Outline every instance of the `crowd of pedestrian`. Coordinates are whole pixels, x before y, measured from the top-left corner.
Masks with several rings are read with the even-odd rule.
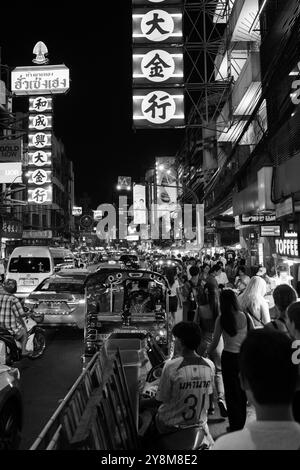
[[[181,258],[183,268],[180,273],[177,269],[172,280],[173,286],[172,294],[178,298],[176,306],[182,305],[182,319],[184,323],[189,322],[197,324],[201,333],[201,341],[196,352],[200,357],[210,359],[214,365],[214,393],[210,394],[207,414],[214,414],[214,402],[218,401],[221,417],[228,417],[229,426],[226,430],[230,433],[216,441],[214,449],[238,448],[253,449],[300,448],[300,417],[300,361],[300,303],[296,292],[291,286],[284,284],[277,286],[273,292],[275,308],[275,317],[271,318],[269,305],[265,297],[269,289],[269,283],[264,269],[260,268],[255,276],[250,277],[247,273],[244,260],[228,261],[222,254],[214,257],[192,258]],[[247,407],[250,403],[255,408],[256,420],[250,425],[246,424],[247,418]],[[293,350],[298,344],[298,353],[294,352],[294,363],[292,359]]]

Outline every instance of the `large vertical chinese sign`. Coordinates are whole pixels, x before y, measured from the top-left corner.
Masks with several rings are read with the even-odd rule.
[[[44,43],[38,42],[34,49],[34,53],[38,56],[32,61],[38,65],[26,67],[18,67],[13,70],[11,76],[11,88],[13,93],[18,96],[29,96],[29,102],[28,145],[28,165],[26,175],[28,179],[28,203],[43,205],[51,205],[53,201],[52,168],[52,138],[53,116],[53,100],[52,95],[56,94],[65,93],[69,88],[69,70],[64,64],[60,65],[45,65],[48,61],[43,55],[48,52]]]
[[[135,128],[183,127],[185,122],[184,109],[184,84],[183,61],[182,0],[133,0],[132,29],[133,53],[133,123]]]

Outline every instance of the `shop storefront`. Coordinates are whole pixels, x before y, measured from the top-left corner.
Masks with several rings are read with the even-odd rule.
[[[297,231],[288,229],[283,231],[282,236],[275,239],[275,252],[274,257],[277,275],[279,284],[287,283],[293,286],[297,291],[300,297],[300,267],[299,244],[299,231]]]

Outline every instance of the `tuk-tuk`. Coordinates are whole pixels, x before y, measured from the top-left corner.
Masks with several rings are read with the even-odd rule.
[[[143,334],[159,357],[156,363],[162,362],[171,356],[173,349],[173,344],[171,332],[172,324],[172,317],[169,311],[169,287],[167,279],[161,274],[152,271],[124,270],[111,267],[91,274],[86,280],[85,284],[86,292],[86,316],[84,340],[85,344],[85,358],[91,357],[94,353],[102,347],[111,334],[139,333]]]

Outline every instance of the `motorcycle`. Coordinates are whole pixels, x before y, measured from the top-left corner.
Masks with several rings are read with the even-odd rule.
[[[46,342],[45,331],[37,325],[42,320],[40,315],[34,315],[28,308],[24,308],[25,313],[24,320],[28,335],[26,346],[26,351],[31,353],[28,358],[33,360],[42,356],[46,347]],[[20,341],[16,340],[12,334],[5,328],[0,328],[0,364],[10,365],[22,359],[22,346]]]

